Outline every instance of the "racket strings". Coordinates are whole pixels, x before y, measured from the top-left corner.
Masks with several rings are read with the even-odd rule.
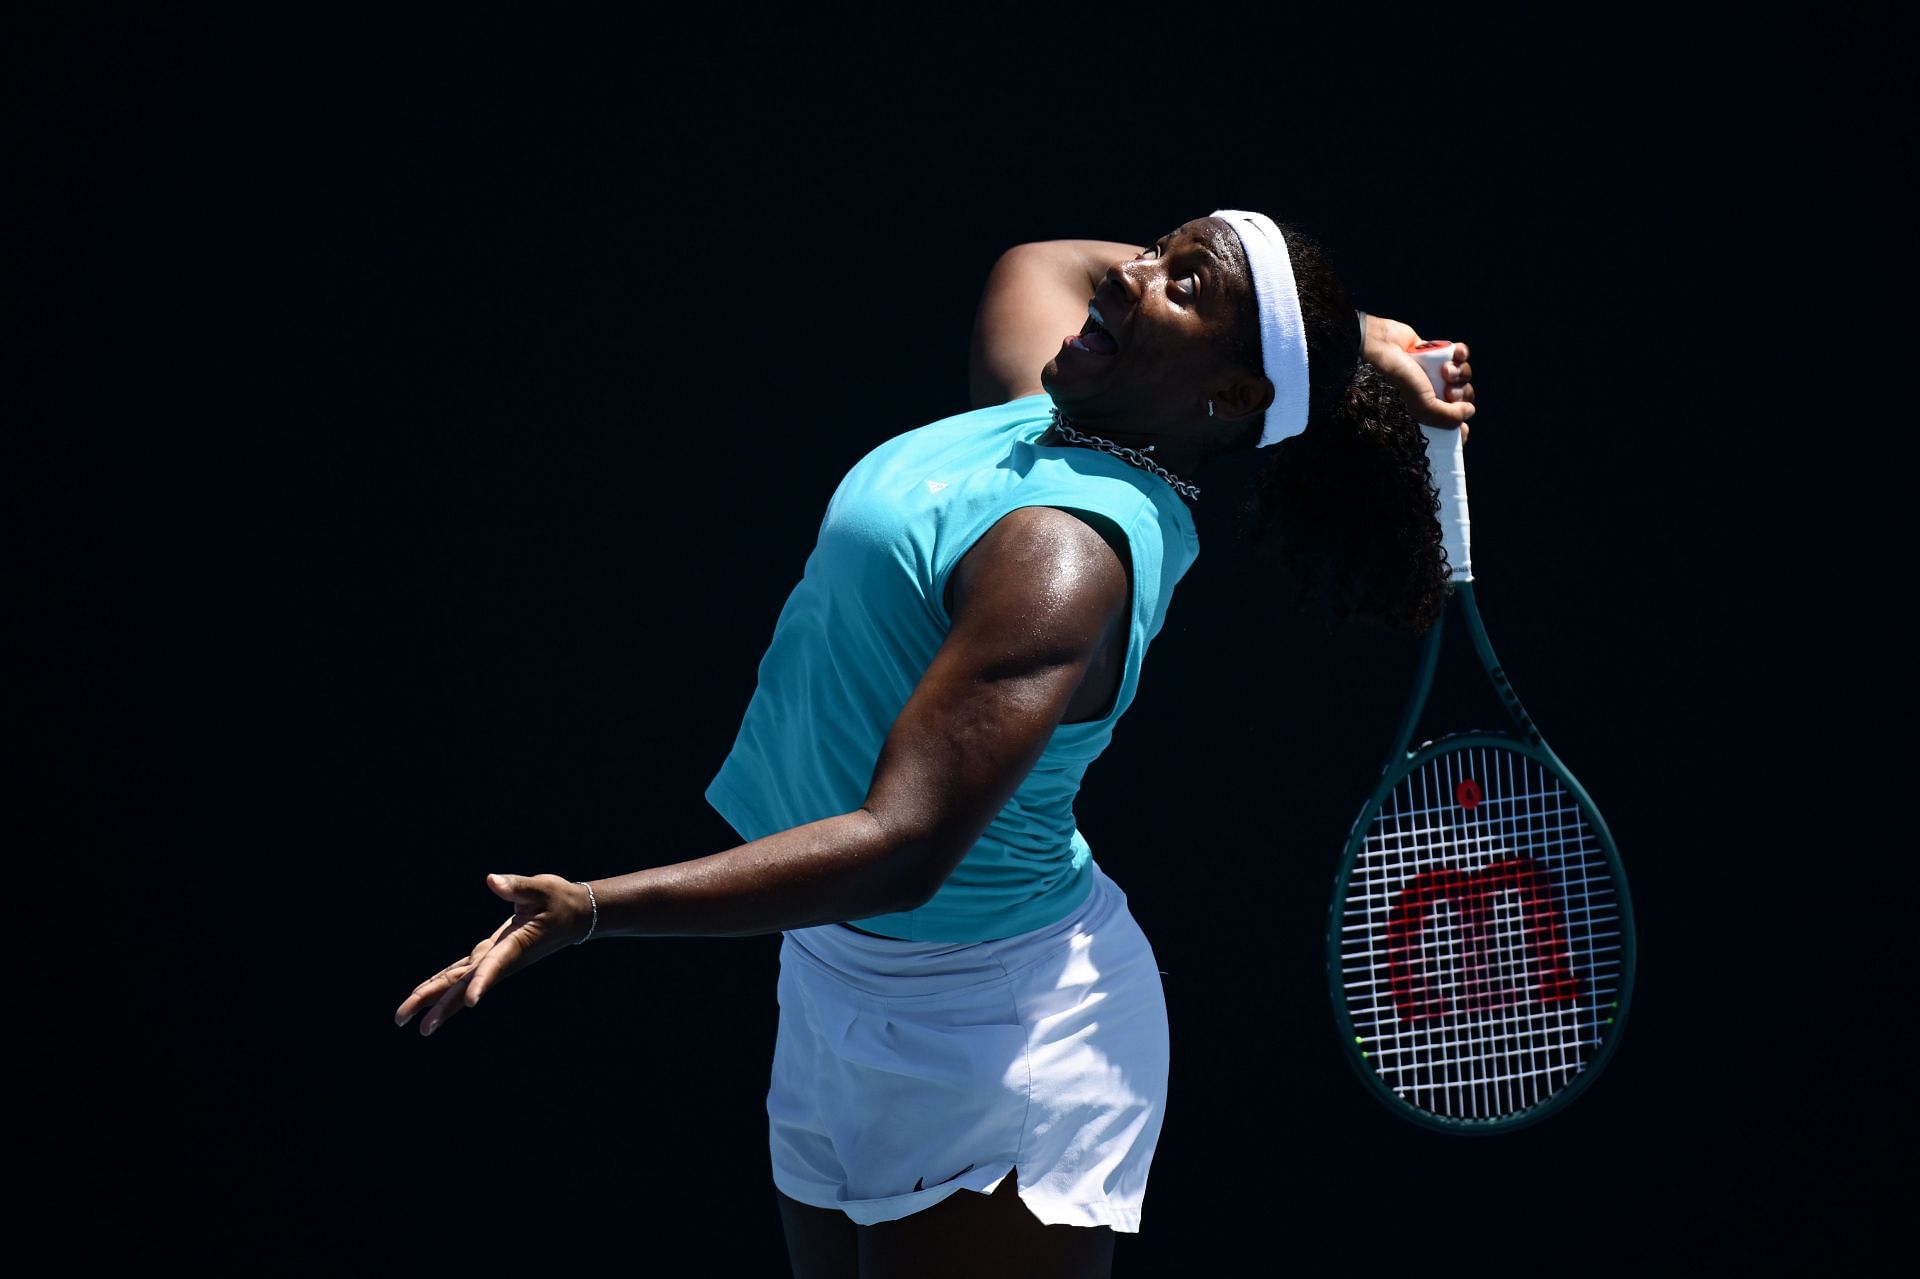
[[[1444,752],[1402,779],[1374,816],[1347,886],[1341,949],[1342,984],[1359,1047],[1384,1083],[1408,1103],[1450,1119],[1498,1119],[1539,1105],[1577,1076],[1603,1043],[1617,1005],[1623,960],[1621,900],[1605,852],[1573,796],[1544,765],[1519,752],[1483,746]]]

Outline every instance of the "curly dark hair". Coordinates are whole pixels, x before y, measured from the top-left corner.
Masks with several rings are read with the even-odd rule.
[[[1422,630],[1439,617],[1445,600],[1446,560],[1437,516],[1438,501],[1422,436],[1388,380],[1369,366],[1362,366],[1351,381],[1343,401],[1327,414],[1311,417],[1304,433],[1273,446],[1274,458],[1259,471],[1238,512],[1238,531],[1262,557],[1275,561],[1291,584],[1297,605],[1325,604],[1335,615]]]
[[[1325,605],[1337,616],[1423,631],[1442,614],[1448,570],[1438,518],[1438,493],[1432,481],[1423,437],[1391,383],[1361,359],[1359,327],[1349,295],[1320,248],[1292,227],[1281,225],[1300,299],[1310,370],[1308,425],[1301,434],[1271,447],[1236,514],[1236,532],[1260,558],[1276,564],[1299,606]],[[1248,290],[1240,332],[1251,335],[1251,347],[1239,353],[1251,368],[1260,368],[1257,316]],[[1256,419],[1238,447],[1253,450],[1262,426]]]

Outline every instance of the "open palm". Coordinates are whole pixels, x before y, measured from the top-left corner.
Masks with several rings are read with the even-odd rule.
[[[460,1010],[476,1006],[488,989],[504,978],[585,937],[590,919],[588,896],[584,887],[555,875],[521,876],[494,874],[487,877],[488,888],[515,907],[512,915],[472,950],[415,987],[395,1013],[395,1025],[404,1026],[424,1009],[419,1033],[429,1035]]]

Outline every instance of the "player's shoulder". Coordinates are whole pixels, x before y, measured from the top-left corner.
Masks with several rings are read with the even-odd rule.
[[[1116,537],[1124,542],[1124,534],[1116,520],[1102,511],[1074,507],[1063,502],[1059,505],[1040,503],[1017,506],[1004,514],[980,540],[1037,554],[1084,552],[1096,543],[1110,545]]]
[[[954,574],[956,608],[976,599],[995,604],[1102,617],[1124,608],[1128,599],[1130,564],[1125,533],[1111,518],[1099,512],[1036,504],[1017,507],[1004,514],[968,551]]]

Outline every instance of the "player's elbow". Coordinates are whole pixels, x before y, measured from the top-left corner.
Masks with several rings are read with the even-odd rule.
[[[1044,274],[1057,274],[1074,259],[1071,241],[1033,241],[1015,244],[1007,248],[1000,254],[989,276],[1003,279],[1030,278]]]
[[[867,807],[863,810],[881,833],[883,852],[877,863],[883,872],[876,887],[889,903],[874,914],[912,911],[925,905],[937,893],[980,833],[969,824],[917,815],[890,814]]]
[[[875,913],[906,913],[920,909],[930,902],[944,882],[944,876],[936,877],[925,873],[902,880],[901,891],[894,904],[885,911]]]

